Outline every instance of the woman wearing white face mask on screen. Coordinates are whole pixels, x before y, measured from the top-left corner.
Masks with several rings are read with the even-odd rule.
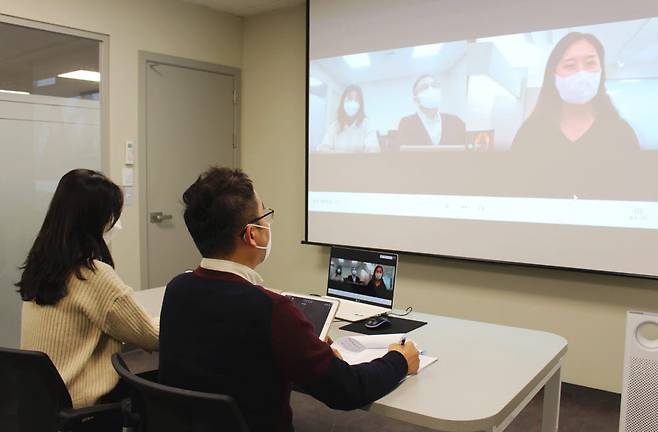
[[[532,176],[546,175],[546,183],[550,176],[552,185],[545,184],[538,188],[560,196],[595,197],[602,188],[595,179],[600,175],[609,178],[612,188],[620,187],[620,182],[611,179],[619,169],[619,164],[639,150],[639,142],[633,129],[618,113],[606,91],[605,52],[602,44],[594,35],[572,32],[563,37],[556,45],[547,62],[543,84],[534,110],[519,130],[514,139],[511,149],[525,157],[520,162],[539,161],[545,167],[551,167],[552,172],[535,171]],[[569,183],[563,187],[559,183]]]
[[[344,91],[340,100],[336,116],[336,121],[329,126],[318,149],[318,152],[351,153],[372,153],[381,151],[379,145],[375,130],[371,129],[365,111],[363,93],[360,87],[355,85],[350,85]]]
[[[451,145],[464,145],[466,141],[465,123],[457,116],[440,112],[441,99],[442,97],[439,82],[432,75],[422,75],[415,82],[412,88],[413,98],[417,108],[417,113],[402,118],[399,123],[397,135],[399,146],[428,146]]]

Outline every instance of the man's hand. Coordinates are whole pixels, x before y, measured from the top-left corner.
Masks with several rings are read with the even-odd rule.
[[[414,342],[408,339],[407,339],[404,345],[398,344],[393,344],[388,347],[389,352],[392,351],[397,351],[401,353],[405,358],[407,362],[408,368],[408,374],[417,374],[420,364],[419,353]]]
[[[334,354],[338,359],[343,360],[343,359],[340,353],[337,349],[333,348],[332,347],[332,352],[333,350]],[[326,343],[331,347],[332,343],[333,345],[333,341],[328,335],[325,340]]]

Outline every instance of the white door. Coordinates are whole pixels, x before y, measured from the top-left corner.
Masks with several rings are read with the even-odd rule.
[[[196,179],[204,171],[213,165],[235,167],[237,159],[236,106],[237,76],[233,73],[222,73],[148,61],[146,69],[145,123],[146,137],[146,211],[141,214],[146,217],[147,269],[147,285],[141,288],[164,286],[172,277],[188,269],[197,268],[200,256],[186,228],[183,217],[182,194]]]

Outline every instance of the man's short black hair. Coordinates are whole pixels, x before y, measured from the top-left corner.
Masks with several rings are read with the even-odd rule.
[[[185,206],[184,219],[188,230],[202,256],[207,257],[223,256],[232,253],[235,247],[235,241],[245,224],[256,216],[257,212],[255,194],[252,181],[245,173],[238,169],[212,167],[201,175],[183,194],[183,201]]]

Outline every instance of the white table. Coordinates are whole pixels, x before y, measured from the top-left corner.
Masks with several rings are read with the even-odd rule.
[[[543,387],[544,392],[542,432],[557,432],[561,384],[560,373],[562,360],[567,350],[567,342],[564,338],[550,333],[413,312],[408,318],[429,322],[424,326],[411,332],[409,337],[419,344],[429,355],[438,357],[438,361],[428,367],[415,376],[411,376],[392,392],[371,405],[368,410],[385,416],[441,431],[483,431],[498,432],[504,430]],[[135,297],[151,316],[159,316],[164,287],[135,292]],[[329,333],[334,340],[349,333],[339,329],[345,322],[335,322]]]

